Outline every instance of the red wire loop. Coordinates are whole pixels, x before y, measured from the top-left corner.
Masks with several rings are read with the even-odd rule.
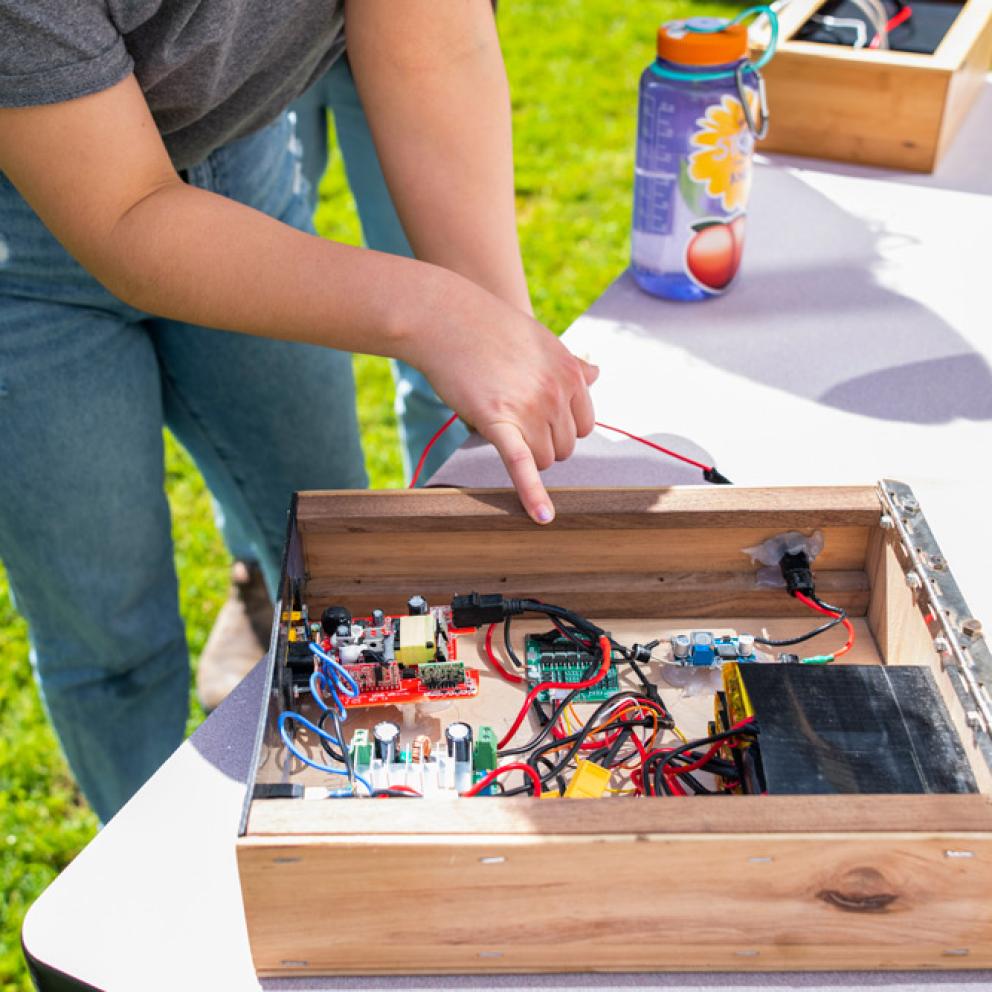
[[[598,639],[602,657],[601,665],[595,674],[588,679],[573,683],[558,682],[550,681],[538,683],[528,693],[520,710],[510,728],[498,744],[498,750],[506,747],[521,725],[533,701],[541,691],[552,689],[579,690],[591,687],[607,676],[611,662],[611,651],[610,642],[604,635]]]
[[[501,775],[510,771],[521,771],[529,777],[534,787],[533,798],[540,798],[542,791],[542,782],[536,770],[529,765],[522,762],[514,762],[499,767],[490,772],[470,788],[460,794],[464,798],[470,798],[475,796],[494,781]]]
[[[708,466],[698,461],[662,446],[654,442],[617,427],[596,421],[596,426],[622,435],[633,441],[643,444],[669,457],[697,468],[706,473],[715,471],[714,466]],[[458,414],[452,414],[428,441],[420,457],[412,475],[408,488],[414,488],[418,481],[429,453],[440,438],[452,425],[458,418]]]
[[[493,650],[492,642],[495,624],[490,624],[487,630],[485,641],[485,652],[490,663],[506,681],[513,683],[522,683],[526,680],[522,677],[507,670],[496,656]]]

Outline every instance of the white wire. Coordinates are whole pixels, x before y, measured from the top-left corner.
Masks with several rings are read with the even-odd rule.
[[[813,15],[810,19],[815,22],[836,30],[850,30],[855,33],[854,48],[859,49],[864,48],[868,42],[867,28],[864,22],[857,18],[843,18],[826,15]]]
[[[888,34],[886,26],[888,21],[888,16],[885,9],[880,0],[850,0],[865,16],[869,23],[873,25],[879,38],[879,49],[888,49]]]

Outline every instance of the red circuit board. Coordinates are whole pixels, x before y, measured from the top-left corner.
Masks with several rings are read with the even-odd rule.
[[[419,678],[403,678],[399,689],[364,692],[355,698],[341,697],[345,708],[363,708],[433,701],[441,701],[459,698],[470,698],[478,695],[480,684],[480,672],[475,669],[465,668],[466,682],[457,686],[441,688],[425,688]]]

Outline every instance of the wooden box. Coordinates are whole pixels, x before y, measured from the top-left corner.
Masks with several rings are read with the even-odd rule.
[[[795,34],[823,4],[824,0],[792,0],[781,15],[781,40],[776,55],[764,70],[771,120],[767,138],[758,145],[762,150],[923,172],[934,171],[980,90],[992,63],[992,0],[967,0],[933,55],[865,49],[797,40]]]
[[[320,774],[290,766],[275,727],[282,706],[285,630],[277,621],[268,661],[270,700],[259,721],[254,769],[236,849],[253,958],[260,975],[566,971],[992,968],[992,658],[908,487],[889,481],[876,486],[758,489],[722,487],[557,491],[555,524],[539,529],[524,516],[512,491],[300,492],[292,505],[283,579],[283,605],[299,591],[315,611],[337,602],[364,616],[376,607],[399,613],[413,591],[440,605],[457,592],[494,591],[568,605],[603,624],[627,643],[692,628],[767,629],[773,637],[791,636],[810,627],[809,613],[783,590],[760,585],[745,548],[783,531],[822,532],[826,546],[815,564],[818,593],[848,610],[858,634],[853,663],[926,665],[933,672],[979,784],[978,793],[947,795],[740,795],[576,800],[497,797],[449,801],[257,798],[256,785],[321,780]],[[477,699],[457,704],[455,717],[506,728],[524,692],[496,678],[480,656],[483,689]],[[662,685],[663,698],[687,730],[702,731],[713,695],[682,699]]]

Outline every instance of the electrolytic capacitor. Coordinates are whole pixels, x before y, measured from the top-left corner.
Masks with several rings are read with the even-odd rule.
[[[445,732],[448,755],[454,759],[457,764],[467,762],[471,759],[472,747],[472,728],[464,722],[456,722],[449,725]]]
[[[738,641],[738,652],[740,657],[747,658],[754,655],[754,643],[755,645],[754,634],[739,634]]]
[[[385,615],[383,610],[379,609],[376,609],[372,611],[371,618],[373,628],[382,628],[385,622]]]
[[[429,611],[428,603],[422,595],[417,594],[413,596],[408,600],[407,607],[410,615],[426,615]]]
[[[375,725],[373,732],[373,737],[375,753],[375,757],[388,764],[396,760],[401,728],[396,723],[389,721],[383,721]]]
[[[684,660],[689,657],[691,645],[690,638],[684,634],[675,635],[671,640],[672,651],[675,659]]]
[[[344,624],[350,626],[352,619],[352,615],[350,611],[341,606],[329,606],[321,613],[321,624],[324,631],[328,636],[334,634],[338,627]]]

